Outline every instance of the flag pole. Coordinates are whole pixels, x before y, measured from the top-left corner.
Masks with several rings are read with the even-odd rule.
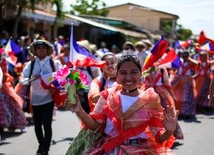
[[[69,60],[72,64],[74,60],[73,46],[73,23],[71,23],[71,28],[70,41],[70,49]]]

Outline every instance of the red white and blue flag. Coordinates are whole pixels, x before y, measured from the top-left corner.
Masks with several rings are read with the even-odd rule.
[[[14,55],[22,51],[20,47],[11,39],[9,39],[9,40],[4,48],[4,58],[11,64],[15,66],[15,65],[17,62],[17,57]]]
[[[199,50],[203,50],[211,53],[214,53],[214,45],[211,44],[213,43],[208,42],[199,48],[201,49]]]
[[[15,54],[16,54],[22,51],[20,47],[11,39],[10,38],[4,49],[6,53],[13,52]]]
[[[176,53],[174,49],[171,49],[163,59],[159,62],[158,67],[160,68],[164,67],[169,68],[179,68],[181,66],[181,62],[180,58]]]
[[[189,41],[184,41],[176,40],[175,43],[175,49],[179,48],[186,49],[188,48],[191,42],[192,41],[187,40]]]
[[[155,62],[157,62],[163,55],[168,47],[168,42],[162,37],[160,41],[157,42],[151,51],[147,56],[145,60],[144,66],[143,67],[143,71],[148,69],[148,68],[153,66]]]
[[[206,44],[208,42],[210,42],[214,47],[214,40],[206,36],[204,31],[201,31],[198,39],[198,44],[202,46]]]
[[[86,67],[91,66],[103,68],[106,64],[106,62],[104,61],[97,60],[92,54],[83,47],[77,44],[74,38],[73,33],[73,26],[71,26],[71,30],[70,43],[70,51],[69,60],[76,66]]]

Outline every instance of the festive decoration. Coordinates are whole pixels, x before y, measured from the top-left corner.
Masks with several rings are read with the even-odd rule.
[[[86,88],[89,83],[89,82],[87,79],[87,75],[86,75],[80,71],[72,67],[74,66],[70,63],[68,65],[64,65],[61,69],[57,71],[55,75],[53,77],[54,80],[53,83],[57,89],[61,90],[62,91],[66,91],[68,96],[68,98],[71,102],[72,103],[76,103],[76,99],[74,95],[78,89],[86,89]]]
[[[23,70],[24,66],[23,64],[19,62],[20,63],[16,63],[14,67],[14,70],[17,75],[20,76]]]

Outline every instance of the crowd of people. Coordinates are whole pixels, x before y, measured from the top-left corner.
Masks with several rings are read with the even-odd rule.
[[[185,48],[174,48],[169,46],[164,55],[160,58],[146,70],[142,70],[155,43],[148,39],[144,39],[133,43],[129,41],[125,42],[122,49],[118,49],[116,45],[112,45],[111,49],[106,48],[108,43],[101,42],[99,50],[95,44],[91,44],[88,40],[83,40],[76,42],[89,52],[98,60],[106,62],[105,68],[77,66],[77,68],[86,74],[90,84],[84,92],[77,92],[75,104],[67,98],[65,101],[66,108],[74,112],[80,118],[82,127],[79,133],[72,142],[65,155],[85,154],[173,154],[171,148],[176,139],[183,139],[184,137],[181,127],[177,121],[179,117],[184,119],[195,118],[197,113],[206,110],[214,106],[214,99],[212,94],[214,89],[214,54],[209,51],[202,50],[197,42],[192,42]],[[6,60],[4,49],[9,39],[5,32],[1,35],[0,42],[1,48],[0,53],[0,133],[2,138],[4,130],[8,130],[13,131],[17,129],[24,130],[28,123],[25,117],[25,112],[31,113],[35,129],[35,133],[38,143],[37,155],[47,155],[49,151],[52,137],[52,119],[55,107],[53,94],[56,90],[52,87],[44,88],[41,81],[41,75],[58,71],[61,67],[69,62],[70,45],[69,40],[65,40],[63,36],[59,36],[53,44],[46,39],[40,36],[31,41],[29,37],[23,36],[18,39],[17,43],[21,50],[19,53],[14,53],[17,58],[17,63],[12,65]],[[160,63],[173,49],[179,61],[178,66],[168,65],[159,65]]]

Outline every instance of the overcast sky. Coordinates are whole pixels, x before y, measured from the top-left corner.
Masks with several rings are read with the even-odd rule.
[[[112,6],[127,3],[132,3],[158,10],[166,12],[180,16],[179,17],[178,24],[180,24],[185,28],[191,29],[192,30],[194,34],[199,34],[203,29],[206,35],[206,36],[211,38],[214,39],[214,0],[103,0],[107,5],[108,6]],[[70,6],[70,4],[74,4],[76,0],[63,0],[64,6],[66,10],[69,10]]]

